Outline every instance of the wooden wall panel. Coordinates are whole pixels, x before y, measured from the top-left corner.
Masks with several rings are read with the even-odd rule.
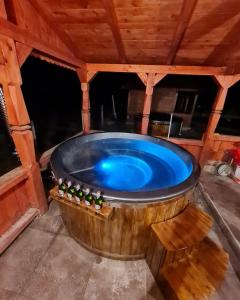
[[[215,140],[214,139],[212,148],[213,150],[211,154],[210,152],[209,159],[216,160],[223,160],[226,153],[228,151],[235,148],[239,148],[240,146],[240,137],[235,136],[217,135],[216,135]]]
[[[27,189],[26,185],[27,179],[23,179],[25,180],[12,187],[3,194],[1,195],[0,200],[0,235],[7,231],[27,210],[31,205],[28,197],[27,196]]]

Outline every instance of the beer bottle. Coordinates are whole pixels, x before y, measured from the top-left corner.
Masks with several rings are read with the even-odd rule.
[[[96,195],[95,204],[95,208],[96,210],[100,210],[102,208],[104,200],[102,195],[100,191],[97,191]]]
[[[67,186],[61,177],[60,179],[59,177],[58,182],[58,192],[61,197],[63,197],[67,189]]]
[[[90,189],[88,188],[86,189],[85,200],[85,204],[88,206],[90,206],[93,202],[94,199],[92,194],[90,193]]]
[[[80,205],[80,201],[84,198],[84,193],[82,189],[81,189],[79,184],[78,183],[75,187],[75,199],[78,205],[79,203]]]
[[[75,196],[75,188],[71,181],[68,181],[67,184],[67,196],[70,201],[74,200],[73,199],[74,194]]]

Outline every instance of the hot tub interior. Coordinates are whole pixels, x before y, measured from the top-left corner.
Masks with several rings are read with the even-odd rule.
[[[98,133],[87,136],[72,138],[58,147],[55,151],[52,158],[52,167],[57,176],[67,178],[95,189],[103,190],[106,195],[109,192],[132,192],[137,193],[144,192],[148,193],[167,189],[178,186],[182,184],[193,175],[196,168],[194,160],[192,156],[184,150],[173,144],[163,140],[135,134],[121,133]]]

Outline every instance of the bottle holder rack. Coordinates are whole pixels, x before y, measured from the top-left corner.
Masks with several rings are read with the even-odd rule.
[[[50,198],[62,204],[72,207],[72,208],[82,210],[87,213],[94,216],[99,217],[102,219],[110,219],[110,218],[112,215],[113,211],[113,207],[111,207],[108,203],[104,202],[102,208],[99,210],[97,210],[93,207],[95,206],[87,206],[84,202],[84,200],[81,201],[80,204],[77,204],[76,202],[68,200],[67,196],[60,196],[58,192],[58,187],[54,187],[54,188],[50,190]]]

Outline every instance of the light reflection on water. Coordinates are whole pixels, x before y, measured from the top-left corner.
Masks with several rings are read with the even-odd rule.
[[[122,139],[107,139],[99,141],[88,142],[80,151],[75,150],[71,156],[71,160],[67,162],[69,172],[76,178],[83,182],[102,188],[125,191],[153,191],[158,189],[170,187],[179,184],[188,178],[192,171],[192,166],[191,161],[187,162],[183,161],[178,155],[171,150],[160,145],[145,141],[138,140]]]

